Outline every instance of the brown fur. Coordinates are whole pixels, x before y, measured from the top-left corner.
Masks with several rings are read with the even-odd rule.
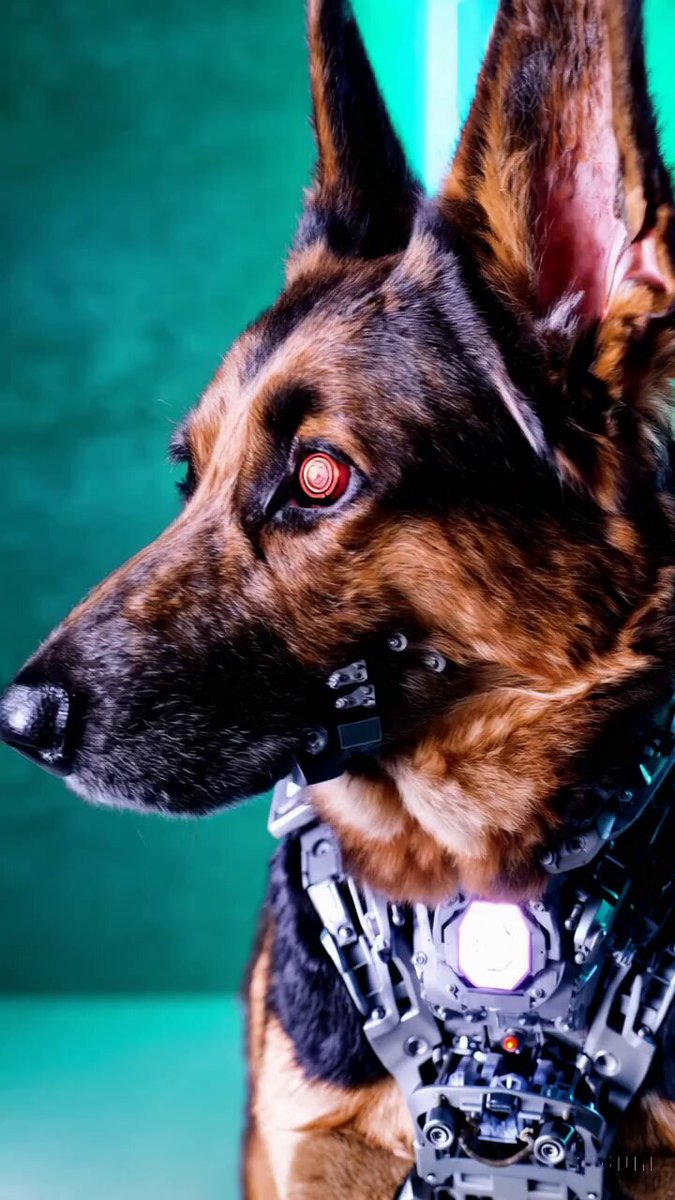
[[[251,1125],[247,1141],[244,1172],[247,1196],[252,1200],[374,1200],[390,1200],[412,1166],[412,1128],[406,1107],[393,1079],[362,1089],[346,1089],[308,1079],[295,1059],[294,1048],[275,1017],[267,1011],[266,996],[269,983],[269,947],[263,946],[251,976],[248,996],[250,1029],[254,1031],[255,1045],[251,1044]]]

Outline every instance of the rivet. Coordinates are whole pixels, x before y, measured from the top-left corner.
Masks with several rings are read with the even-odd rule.
[[[307,731],[304,741],[306,751],[313,755],[319,754],[326,748],[328,741],[328,736],[326,730],[320,727],[316,727]]]
[[[389,649],[395,652],[400,652],[406,649],[408,645],[408,640],[404,633],[399,632],[395,632],[388,637],[387,642]]]
[[[423,1038],[409,1037],[404,1043],[404,1050],[407,1055],[411,1057],[418,1057],[428,1052],[429,1048],[427,1041]]]
[[[435,673],[442,673],[445,669],[446,665],[446,660],[443,655],[436,651],[429,651],[422,656],[422,661]]]

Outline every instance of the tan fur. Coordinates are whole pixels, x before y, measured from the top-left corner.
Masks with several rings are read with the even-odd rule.
[[[412,1130],[405,1103],[392,1079],[366,1088],[348,1090],[307,1078],[297,1062],[292,1045],[277,1020],[265,1007],[269,978],[269,943],[266,939],[252,972],[248,996],[251,1042],[251,1122],[246,1142],[244,1172],[246,1200],[390,1200],[412,1166]]]

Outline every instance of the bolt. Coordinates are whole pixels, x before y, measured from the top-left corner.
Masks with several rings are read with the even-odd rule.
[[[382,1020],[386,1014],[386,1010],[382,1007],[377,1005],[372,1011],[370,1015],[371,1020]]]
[[[409,1037],[405,1042],[403,1047],[406,1054],[410,1057],[418,1057],[426,1053],[429,1048],[428,1044],[424,1038]]]
[[[422,661],[435,673],[442,673],[446,666],[446,661],[443,655],[436,651],[431,651],[423,654]]]
[[[408,645],[408,639],[402,632],[394,632],[387,640],[387,644],[390,650],[396,652],[400,652],[406,649]]]
[[[399,905],[395,904],[391,904],[391,919],[393,924],[398,927],[402,927],[405,923],[405,914]]]
[[[425,1177],[426,1182],[430,1183],[434,1183],[436,1180],[436,1176],[433,1172],[429,1172]]]
[[[316,727],[307,731],[305,735],[305,748],[307,752],[313,755],[319,754],[326,748],[328,741],[328,736],[326,730],[320,727]]]
[[[616,1056],[610,1052],[600,1051],[595,1058],[595,1067],[602,1075],[614,1075],[618,1070],[620,1065]]]
[[[338,927],[338,935],[341,940],[346,940],[352,937],[354,932],[351,926],[345,923]]]

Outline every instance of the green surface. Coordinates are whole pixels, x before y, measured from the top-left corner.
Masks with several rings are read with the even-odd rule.
[[[235,1000],[72,1000],[0,1002],[0,1053],[3,1059],[0,1086],[0,1194],[4,1200],[235,1200],[239,1195],[239,1155],[244,1093],[243,1068],[239,1048],[243,1035],[240,1009]]]
[[[8,285],[0,358],[4,372],[0,437],[3,520],[0,526],[0,680],[7,680],[50,628],[91,585],[156,534],[177,510],[165,449],[172,424],[196,398],[236,333],[275,296],[312,160],[302,0],[122,0],[85,5],[81,0],[12,0],[6,27],[11,55],[2,72],[4,195]],[[20,757],[0,747],[0,987],[8,992],[194,992],[237,988],[249,950],[271,845],[265,831],[265,804],[260,801],[200,823],[179,823],[89,808]],[[425,36],[429,0],[356,0],[356,7],[394,114],[417,166],[422,168],[428,56],[445,52]],[[669,157],[675,162],[675,122],[668,121],[668,96],[672,106],[675,11],[671,0],[650,0],[648,11],[653,78],[667,133]],[[465,112],[494,5],[493,0],[461,0],[458,7],[458,111]]]

